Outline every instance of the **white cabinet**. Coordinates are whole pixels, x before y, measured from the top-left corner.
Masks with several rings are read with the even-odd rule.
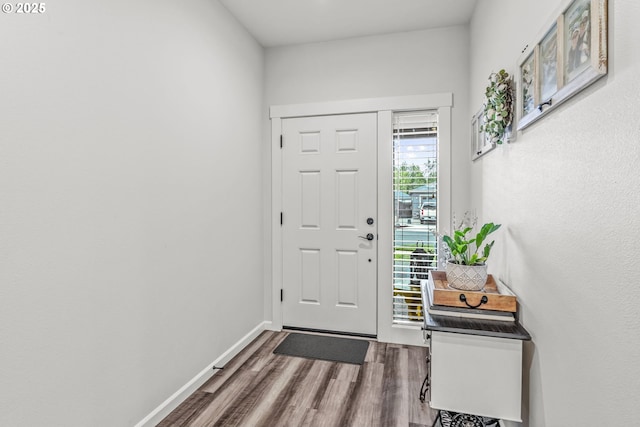
[[[430,398],[430,406],[435,409],[453,411],[506,420],[521,421],[522,369],[522,340],[456,333],[432,331],[430,342],[431,359]]]

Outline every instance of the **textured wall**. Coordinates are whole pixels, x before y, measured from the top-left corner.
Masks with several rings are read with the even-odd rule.
[[[261,137],[263,74],[263,50],[216,1],[192,0],[181,3],[67,0],[49,3],[43,16],[1,14],[0,23],[0,241],[0,426],[133,426],[263,320],[262,256],[259,183],[261,179]]]
[[[640,237],[640,174],[637,169],[640,159],[640,54],[637,47],[640,7],[633,0],[609,0],[609,75],[519,134],[515,143],[499,147],[472,165],[472,199],[483,219],[503,223],[489,267],[518,294],[522,312],[522,322],[534,338],[525,348],[525,425],[533,427],[624,425],[634,425],[640,414],[638,403],[640,367],[637,361],[640,345],[640,320],[635,302],[640,299],[640,264],[633,248]],[[471,25],[471,112],[480,108],[488,74],[501,68],[514,71],[522,48],[527,44],[533,45],[561,11],[563,4],[556,1],[516,2],[501,0],[480,0]]]

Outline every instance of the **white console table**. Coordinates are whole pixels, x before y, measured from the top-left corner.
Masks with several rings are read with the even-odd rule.
[[[511,322],[431,315],[424,309],[424,323],[425,339],[429,345],[428,368],[421,395],[423,401],[428,394],[430,407],[435,410],[462,413],[503,420],[521,421],[522,371],[523,341],[530,340],[530,336],[518,321]],[[423,306],[427,308],[426,287],[423,283],[422,290]]]

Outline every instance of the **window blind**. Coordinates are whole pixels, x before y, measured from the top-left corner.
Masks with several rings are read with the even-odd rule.
[[[437,252],[436,226],[437,222],[438,130],[437,125],[438,121],[437,112],[421,111],[394,114],[393,142],[393,189],[394,209],[393,266],[393,322],[397,324],[415,324],[423,322],[423,310],[420,289],[422,281],[426,280],[428,271],[436,268]]]

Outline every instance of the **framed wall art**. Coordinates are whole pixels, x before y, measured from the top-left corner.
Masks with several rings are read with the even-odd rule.
[[[519,61],[519,104],[518,109],[520,116],[517,129],[522,130],[551,111],[556,107],[607,74],[607,0],[572,0],[558,17],[542,35],[538,43],[530,50],[525,52]]]
[[[550,31],[545,36],[539,44],[539,66],[540,88],[540,100],[550,99],[557,91],[559,87],[558,83],[561,77],[561,71],[558,67],[558,62],[557,25],[554,25]]]
[[[487,139],[483,129],[484,119],[484,108],[482,108],[472,117],[471,124],[471,156],[472,160],[475,160],[487,153],[496,147],[496,144],[491,142]]]
[[[537,83],[536,78],[538,74],[535,69],[536,59],[536,49],[528,55],[528,57],[520,64],[520,89],[518,92],[520,95],[520,100],[519,117],[524,117],[534,112],[535,107],[535,102],[538,97],[536,93]]]

